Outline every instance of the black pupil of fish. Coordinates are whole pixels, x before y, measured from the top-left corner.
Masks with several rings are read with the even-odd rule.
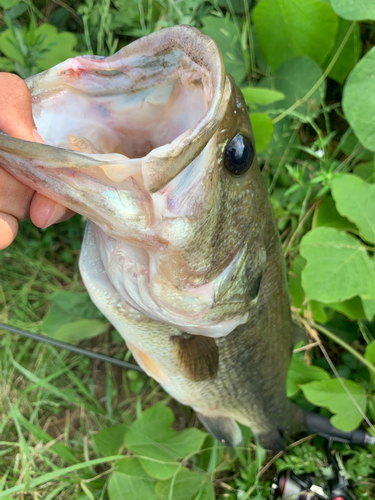
[[[225,155],[225,166],[232,174],[236,175],[240,175],[245,173],[249,169],[252,164],[254,157],[254,151],[253,147],[249,141],[245,138],[242,135],[238,134],[229,142],[226,148]]]

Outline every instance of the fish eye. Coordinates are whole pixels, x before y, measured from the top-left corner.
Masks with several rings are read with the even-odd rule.
[[[224,162],[225,166],[232,174],[237,175],[241,175],[245,173],[250,167],[252,165],[255,154],[254,149],[251,143],[244,137],[240,134],[237,134],[234,138],[230,140],[226,147],[224,158]]]

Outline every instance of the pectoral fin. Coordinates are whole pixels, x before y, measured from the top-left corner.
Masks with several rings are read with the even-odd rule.
[[[174,345],[174,352],[176,356],[178,365],[186,378],[196,382],[215,378],[218,370],[219,355],[219,351],[214,338],[204,336],[185,334],[176,336],[172,336],[171,340]]]
[[[211,434],[214,437],[223,444],[230,447],[234,448],[238,446],[242,443],[242,434],[240,429],[238,425],[235,420],[228,417],[222,416],[210,416],[206,414],[205,415],[197,413],[198,418],[204,426]]]

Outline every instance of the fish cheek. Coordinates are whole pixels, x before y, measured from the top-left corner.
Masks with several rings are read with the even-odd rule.
[[[177,363],[185,377],[189,380],[196,382],[203,381],[209,379],[213,379],[217,376],[219,361],[219,351],[214,338],[203,336],[184,333],[181,335],[171,336],[170,339],[174,347],[174,353]]]

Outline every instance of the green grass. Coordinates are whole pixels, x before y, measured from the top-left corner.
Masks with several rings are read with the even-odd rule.
[[[366,317],[360,297],[338,304],[306,299],[306,292],[301,283],[301,273],[305,263],[299,253],[302,238],[323,218],[328,227],[347,229],[362,245],[371,260],[374,255],[374,247],[338,213],[331,195],[331,181],[337,173],[356,173],[369,182],[374,180],[374,154],[363,147],[348,124],[341,108],[343,81],[327,78],[335,62],[345,60],[359,49],[363,56],[375,42],[375,22],[349,23],[343,37],[321,65],[306,59],[298,64],[292,58],[276,71],[267,65],[261,51],[252,16],[253,2],[222,0],[203,2],[196,0],[84,0],[78,5],[71,0],[53,1],[0,0],[0,25],[0,67],[27,77],[78,53],[112,54],[119,48],[157,29],[181,23],[193,24],[214,37],[222,50],[227,67],[242,87],[258,85],[285,93],[287,105],[282,100],[269,105],[252,101],[248,103],[252,113],[265,113],[274,138],[259,159],[271,196],[288,264],[294,315],[309,328],[324,322],[322,343],[339,376],[354,381],[366,392],[367,416],[370,422],[375,420],[374,378],[361,361],[365,355],[369,369],[374,365],[375,322]],[[0,499],[12,494],[12,498],[27,500],[107,499],[120,500],[127,497],[108,493],[110,481],[123,481],[127,465],[117,459],[123,456],[137,466],[139,455],[124,444],[123,433],[156,405],[168,405],[177,416],[172,429],[201,428],[193,411],[175,402],[152,379],[133,371],[126,371],[0,331]],[[0,253],[0,321],[36,332],[40,331],[55,292],[85,292],[78,270],[78,259],[85,223],[80,216],[41,232],[29,222],[21,223],[16,243]],[[183,462],[185,472],[198,473],[214,485],[216,499],[268,499],[270,492],[270,482],[277,467],[327,477],[328,464],[324,451],[324,440],[307,436],[294,444],[276,461],[253,443],[248,429],[244,429],[246,446],[235,451],[226,449],[210,437],[206,438],[200,450],[194,450]],[[375,448],[363,449],[337,444],[334,449],[343,470],[352,480],[356,495],[361,500],[375,498]],[[105,333],[81,344],[94,350],[129,360],[131,356],[118,334],[109,325]],[[305,351],[306,363],[324,369],[331,378],[335,375],[318,345]],[[158,486],[162,499],[174,500],[181,476],[176,472],[168,481]],[[324,405],[308,401],[300,389],[292,398],[304,408],[330,415]],[[158,472],[165,471],[170,461],[147,456],[143,459],[158,462]],[[204,481],[202,490],[189,500],[208,500]],[[298,375],[302,387],[308,370],[300,353],[303,370]],[[352,40],[353,48],[345,53],[345,40]],[[279,19],[272,29],[286,28]],[[189,476],[192,485],[198,476]],[[7,46],[4,34],[12,40]],[[142,480],[157,483],[148,476]],[[307,46],[305,56],[312,55]],[[348,400],[343,399],[343,412]],[[137,480],[131,475],[127,482]]]

